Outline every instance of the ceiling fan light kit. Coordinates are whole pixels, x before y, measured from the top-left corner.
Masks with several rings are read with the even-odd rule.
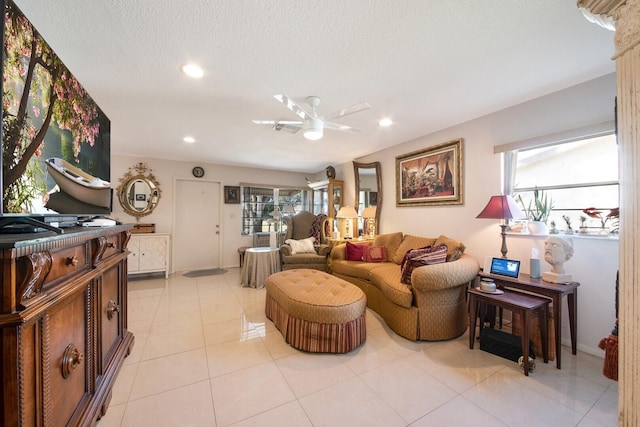
[[[312,118],[308,118],[305,122],[305,127],[303,130],[303,135],[306,139],[314,141],[323,138],[323,125],[321,119]]]
[[[316,112],[316,108],[320,103],[321,99],[317,96],[310,96],[306,98],[306,102],[311,108],[309,111],[302,107],[291,98],[283,94],[278,94],[273,97],[288,109],[300,117],[301,121],[272,120],[252,120],[256,124],[265,124],[272,125],[272,128],[277,131],[285,131],[289,133],[297,133],[301,128],[303,136],[307,139],[315,141],[322,138],[324,128],[341,131],[356,133],[361,131],[361,129],[342,124],[330,122],[331,120],[366,110],[370,108],[369,104],[365,103],[356,104],[340,110],[328,115],[319,117]]]

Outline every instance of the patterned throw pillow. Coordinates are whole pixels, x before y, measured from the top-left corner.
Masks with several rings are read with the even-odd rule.
[[[363,259],[366,262],[386,262],[387,260],[386,250],[384,246],[367,246],[364,248]]]
[[[322,242],[322,235],[321,230],[323,222],[328,216],[324,214],[318,214],[314,219],[310,229],[309,236],[315,237],[314,246],[319,246]],[[326,230],[325,233],[326,236]]]
[[[447,262],[451,262],[456,260],[460,258],[466,249],[464,244],[460,242],[443,235],[440,235],[434,244],[436,246],[441,244],[445,244],[448,248],[447,253]]]
[[[414,269],[421,266],[442,263],[446,262],[447,252],[447,246],[443,244],[442,245],[430,247],[427,252],[417,256],[408,258],[402,270],[402,275],[401,282],[407,285],[411,285],[411,275]]]
[[[363,261],[364,251],[366,247],[370,246],[370,243],[358,244],[354,244],[350,242],[346,242],[346,260],[351,261]]]
[[[428,253],[431,249],[432,246],[426,246],[424,247],[417,248],[415,249],[411,249],[407,250],[403,257],[401,262],[400,265],[403,271],[409,259]]]

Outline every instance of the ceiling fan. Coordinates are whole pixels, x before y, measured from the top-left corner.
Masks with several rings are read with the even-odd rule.
[[[361,129],[337,123],[330,122],[332,120],[369,109],[370,105],[366,103],[356,104],[340,110],[328,115],[319,117],[317,114],[316,109],[320,102],[319,96],[310,96],[306,98],[306,103],[310,105],[310,110],[304,108],[297,103],[291,98],[282,94],[278,94],[273,97],[302,119],[297,121],[277,120],[252,120],[257,124],[264,124],[273,125],[273,129],[279,131],[284,131],[295,134],[302,129],[304,138],[311,140],[318,140],[322,138],[324,128],[341,131],[358,133]]]

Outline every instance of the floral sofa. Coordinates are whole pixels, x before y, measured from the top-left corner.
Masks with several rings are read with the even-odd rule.
[[[376,236],[372,244],[354,241],[353,245],[370,245],[361,259],[354,259],[352,255],[356,246],[339,245],[333,248],[328,259],[328,266],[332,274],[361,288],[367,297],[367,306],[378,313],[395,332],[408,339],[433,341],[451,339],[462,335],[468,327],[466,296],[467,284],[474,279],[480,269],[475,259],[464,253],[464,245],[445,236],[434,238],[405,235],[400,232]],[[445,245],[446,258],[442,258],[440,263],[415,266],[411,272],[407,270],[412,252],[420,254],[418,248],[441,248]],[[382,256],[372,259],[367,254],[381,252]],[[405,275],[403,279],[403,263]]]

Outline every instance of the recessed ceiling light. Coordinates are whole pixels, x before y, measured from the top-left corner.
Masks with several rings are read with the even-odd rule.
[[[390,118],[384,118],[379,121],[379,125],[383,127],[385,127],[389,126],[394,123],[393,122]]]
[[[195,138],[194,138],[190,136],[187,136],[183,138],[183,141],[186,143],[194,143],[196,141]]]
[[[182,71],[187,75],[190,77],[195,78],[199,78],[203,77],[204,73],[203,69],[198,65],[193,63],[189,63],[182,66]]]

